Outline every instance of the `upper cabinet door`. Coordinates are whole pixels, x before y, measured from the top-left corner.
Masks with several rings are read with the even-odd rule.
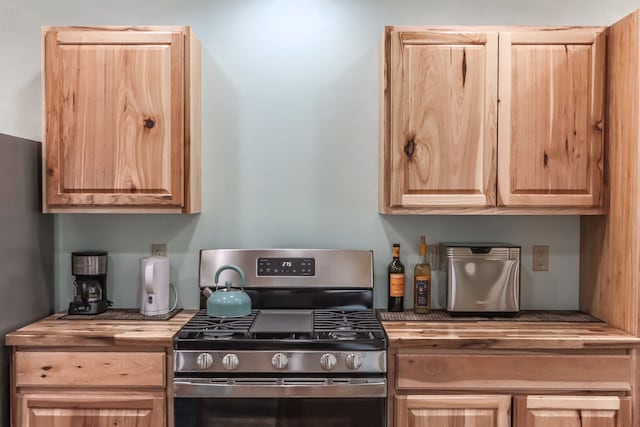
[[[427,207],[481,207],[496,206],[495,178],[496,174],[497,67],[498,33],[472,32],[456,32],[426,29],[408,29],[385,27],[384,77],[381,153],[381,212],[389,212],[396,208]]]
[[[189,164],[191,153],[190,127],[193,113],[187,105],[193,95],[199,100],[199,94],[190,92],[191,79],[188,71],[188,54],[194,54],[190,47],[187,31],[184,27],[137,28],[70,28],[53,27],[44,31],[45,144],[46,208],[54,212],[58,208],[109,208],[117,207],[174,209],[178,212],[191,210],[184,205],[191,197],[188,193],[192,171]]]
[[[572,207],[599,208],[603,206],[605,52],[605,35],[600,28],[500,32],[498,168],[498,206]]]

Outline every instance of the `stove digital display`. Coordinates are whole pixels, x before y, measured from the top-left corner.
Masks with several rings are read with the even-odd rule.
[[[257,276],[315,276],[315,258],[258,258],[257,265]]]

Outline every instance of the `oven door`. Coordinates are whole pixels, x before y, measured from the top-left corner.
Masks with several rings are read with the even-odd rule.
[[[386,379],[382,377],[369,378],[221,378],[175,378],[174,383],[174,405],[175,427],[326,427],[384,427],[386,423]]]

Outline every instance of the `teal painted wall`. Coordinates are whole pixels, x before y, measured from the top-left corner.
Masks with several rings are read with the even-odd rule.
[[[401,242],[404,262],[409,266],[416,260],[418,234],[427,234],[430,243],[455,240],[498,240],[523,245],[523,308],[578,308],[579,217],[381,216],[377,214],[378,128],[378,47],[383,25],[609,25],[640,6],[637,1],[623,0],[537,0],[434,1],[307,0],[95,1],[4,0],[0,5],[0,132],[41,140],[40,26],[50,25],[192,25],[203,46],[202,164],[203,208],[200,215],[91,215],[69,214],[55,216],[55,282],[56,307],[64,310],[71,295],[70,251],[99,248],[109,252],[109,293],[116,307],[135,307],[138,301],[138,260],[149,253],[150,243],[167,243],[171,264],[171,279],[180,292],[183,307],[197,307],[198,251],[203,248],[242,247],[329,247],[374,249],[376,306],[386,305],[386,270],[392,242]],[[550,271],[531,272],[531,245],[544,243],[550,246]],[[437,287],[441,275],[436,274],[433,282]]]

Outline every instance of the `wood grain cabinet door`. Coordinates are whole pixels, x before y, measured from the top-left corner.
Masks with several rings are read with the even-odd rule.
[[[499,395],[410,395],[408,396],[396,396],[396,427],[510,427],[511,417],[511,397]]]
[[[383,131],[381,163],[384,158],[381,186],[381,211],[404,207],[495,207],[496,199],[497,72],[498,33],[445,31],[386,27],[385,40]]]
[[[603,206],[605,52],[605,35],[601,28],[581,28],[537,31],[500,32],[498,143],[498,206],[574,207],[598,208]]]
[[[629,397],[605,396],[530,396],[515,396],[514,401],[514,427],[631,427],[631,403]]]
[[[150,394],[104,393],[61,393],[45,394],[34,393],[18,394],[16,400],[19,414],[16,421],[16,427],[72,427],[81,426],[104,427],[161,427],[166,425],[165,404],[164,394],[160,393]]]
[[[137,31],[129,29],[89,29],[73,27],[66,29],[55,28],[44,31],[45,145],[46,203],[47,207],[66,206],[182,206],[184,202],[184,172],[185,34],[180,31]]]

